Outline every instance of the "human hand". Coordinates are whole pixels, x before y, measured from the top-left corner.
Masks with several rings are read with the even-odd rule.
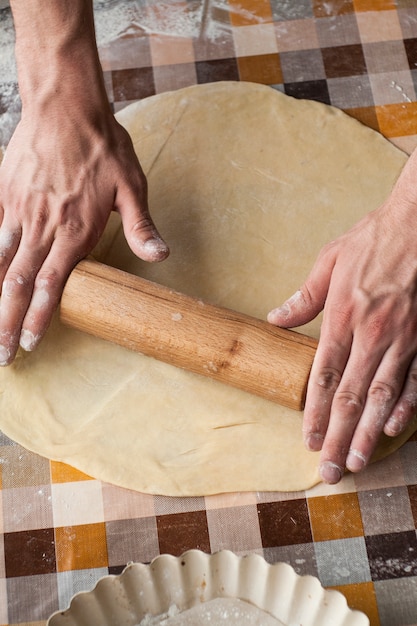
[[[45,3],[40,0],[11,0],[16,36],[16,58],[22,107],[22,118],[10,142],[0,169],[0,281],[1,289],[0,312],[0,366],[13,362],[19,343],[26,350],[33,350],[44,335],[62,293],[65,281],[76,263],[90,252],[100,238],[112,209],[119,212],[127,240],[133,252],[145,261],[160,261],[168,255],[168,249],[156,229],[148,212],[146,182],[128,134],[116,121],[110,110],[95,38],[93,0],[56,0]]]
[[[382,432],[393,437],[404,431],[417,409],[417,253],[414,219],[417,203],[415,188],[417,165],[415,156],[410,159],[391,196],[383,206],[368,215],[349,231],[323,248],[308,278],[300,290],[279,308],[271,311],[267,320],[282,327],[295,327],[309,322],[324,308],[321,334],[308,385],[303,425],[304,440],[308,450],[321,451],[320,474],[325,483],[338,483],[346,467],[354,473],[366,467]]]
[[[128,135],[109,112],[108,104],[104,103],[95,121],[70,107],[61,111],[62,102],[56,101],[43,108],[42,116],[26,111],[12,138],[0,169],[0,283],[2,287],[0,310],[0,365],[7,365],[13,361],[19,344],[26,350],[33,350],[44,335],[62,293],[66,279],[76,263],[90,252],[100,238],[112,209],[120,213],[126,238],[133,252],[146,261],[160,261],[168,255],[168,248],[158,233],[148,212],[146,182]]]

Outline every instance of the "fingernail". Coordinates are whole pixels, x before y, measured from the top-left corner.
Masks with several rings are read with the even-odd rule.
[[[391,417],[387,420],[384,431],[389,430],[392,436],[396,436],[401,433],[403,428],[402,423],[393,417]]]
[[[317,451],[321,450],[323,444],[324,438],[321,434],[317,433],[309,433],[305,438],[305,444],[306,448],[310,451]]]
[[[10,352],[5,346],[1,345],[0,346],[0,366],[7,366],[10,358]]]
[[[320,465],[320,475],[323,481],[330,484],[334,484],[338,483],[341,479],[343,474],[343,469],[335,463],[328,461],[325,462]]]
[[[156,237],[149,239],[142,244],[142,247],[145,252],[153,257],[158,258],[164,258],[168,252],[168,248],[164,241],[161,238]]]
[[[20,342],[19,342],[22,349],[29,352],[33,350],[36,346],[37,341],[33,333],[30,331],[23,329],[21,332],[20,338]]]
[[[290,314],[291,310],[289,304],[285,303],[280,307],[274,309],[268,313],[267,317],[267,321],[270,323],[275,323],[276,319],[278,318],[283,319],[287,318]]]
[[[365,466],[367,462],[366,457],[359,451],[355,449],[350,449],[347,459],[346,464],[347,468],[352,472],[358,472],[362,470]]]

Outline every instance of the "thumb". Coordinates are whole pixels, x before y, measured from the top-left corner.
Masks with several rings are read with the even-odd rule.
[[[327,253],[325,249],[319,256],[308,278],[302,287],[297,291],[279,307],[270,311],[267,317],[268,322],[284,328],[290,328],[302,325],[307,323],[316,317],[324,307],[329,288],[335,261],[335,256]]]
[[[140,258],[145,261],[152,262],[158,262],[163,260],[169,256],[169,248],[158,231],[152,219],[145,200],[140,201],[130,196],[124,199],[123,204],[119,204],[117,208],[122,220],[123,230],[128,244],[132,251]]]
[[[285,328],[290,328],[302,325],[316,317],[322,308],[322,303],[318,301],[315,302],[311,297],[305,285],[297,291],[279,307],[269,312],[267,319],[269,323]]]

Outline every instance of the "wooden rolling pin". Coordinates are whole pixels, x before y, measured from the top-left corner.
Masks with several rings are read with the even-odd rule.
[[[308,378],[317,344],[316,340],[295,332],[279,328],[250,316],[205,303],[198,299],[175,292],[168,288],[91,260],[83,260],[75,268],[68,279],[61,302],[60,313],[61,319],[66,325],[193,372],[204,375],[296,410],[303,410]]]

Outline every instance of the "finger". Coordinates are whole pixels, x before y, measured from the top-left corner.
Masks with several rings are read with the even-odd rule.
[[[328,427],[334,395],[338,389],[351,350],[352,336],[350,332],[337,332],[337,327],[324,322],[320,340],[313,363],[308,383],[303,423],[303,434],[306,447],[312,451],[318,451],[322,449]]]
[[[299,326],[306,323],[317,316],[324,306],[325,297],[317,299],[316,294],[312,295],[309,290],[307,282],[297,291],[279,307],[270,311],[267,316],[267,321],[272,324],[282,327],[287,328]]]
[[[19,343],[20,331],[21,325],[32,295],[34,275],[33,264],[29,267],[23,263],[22,265],[18,261],[12,263],[3,282],[0,304],[0,365],[4,366],[10,364],[13,360],[16,354]]]
[[[327,295],[335,260],[335,252],[332,244],[328,244],[322,251],[318,257],[316,262],[306,281],[302,287],[279,307],[269,312],[267,318],[270,323],[287,328],[299,326],[306,323],[317,316],[319,312],[323,309]]]
[[[46,266],[41,269],[35,281],[31,300],[23,320],[19,340],[20,346],[26,351],[31,351],[35,349],[43,337],[45,333],[59,302],[65,280],[63,274],[54,270],[50,269]]]
[[[50,248],[52,236],[44,226],[44,221],[37,228],[30,230],[25,236],[21,226],[10,220],[6,214],[0,228],[0,280],[2,285],[0,307],[0,365],[8,365],[14,359],[19,343],[21,324],[32,296],[34,279]]]
[[[6,273],[3,285],[0,307],[0,365],[9,365],[15,357],[19,344],[26,350],[34,349],[44,334],[58,303],[67,276],[75,263],[74,258],[81,245],[77,241],[77,250],[73,250],[74,243],[64,234],[54,240],[45,231],[43,241],[38,241],[36,246],[32,233],[22,237],[19,247]]]
[[[352,439],[345,466],[352,472],[359,472],[366,466],[370,459],[386,423],[393,410],[400,395],[408,364],[401,362],[397,349],[388,349],[383,356],[373,379],[370,383],[364,408]]]
[[[351,350],[339,384],[332,399],[330,415],[322,449],[320,464],[320,473],[323,480],[331,484],[338,482],[343,475],[350,446],[356,428],[365,406],[368,390],[383,353],[383,348],[366,351],[362,347],[365,343],[357,339],[352,342]]]
[[[400,396],[395,406],[384,427],[384,432],[387,436],[394,437],[402,433],[406,428],[411,420],[417,414],[417,356],[412,361],[408,370],[405,383]]]
[[[19,340],[21,347],[26,351],[31,351],[35,349],[45,334],[60,300],[66,280],[78,261],[84,256],[80,249],[78,251],[68,244],[64,245],[62,239],[56,239],[53,244],[47,257],[38,272],[35,280],[31,299],[24,317]]]
[[[125,236],[129,246],[135,254],[145,261],[156,262],[164,260],[169,254],[169,248],[159,233],[149,213],[146,196],[146,187],[144,191],[139,185],[135,185],[132,192],[132,187],[126,187],[126,189],[118,189],[115,206],[121,217]]]
[[[2,224],[0,231],[0,284],[2,283],[12,260],[15,255],[19,245],[21,237],[21,228],[12,227],[8,227],[7,224]]]

